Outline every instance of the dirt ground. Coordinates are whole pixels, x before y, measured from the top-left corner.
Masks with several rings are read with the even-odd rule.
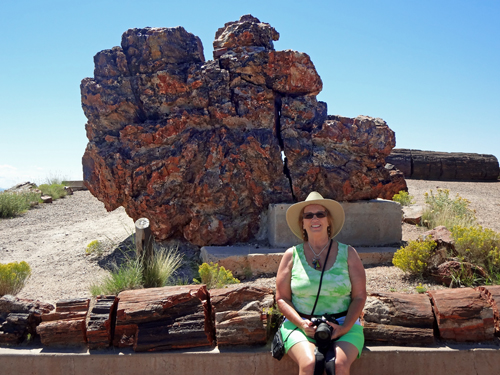
[[[49,204],[41,205],[16,218],[0,219],[0,263],[26,260],[32,268],[32,276],[18,297],[36,299],[51,303],[64,298],[89,297],[89,285],[107,274],[105,268],[116,254],[115,245],[124,242],[134,232],[134,224],[122,208],[107,213],[103,204],[86,191],[77,191],[72,195]],[[450,189],[452,197],[457,193],[471,201],[471,207],[476,210],[479,224],[500,232],[500,181],[487,183],[452,182],[407,180],[410,194],[414,196],[418,203],[423,204],[425,192],[439,188]],[[367,268],[367,291],[383,291],[394,290],[410,292],[416,281],[405,279],[400,270],[391,265]],[[102,256],[86,255],[86,246],[94,239],[110,244]],[[403,240],[415,239],[422,231],[414,226],[403,223]],[[272,286],[275,278],[262,278],[258,280],[245,280],[252,283]],[[191,249],[189,257],[196,257],[196,252]]]

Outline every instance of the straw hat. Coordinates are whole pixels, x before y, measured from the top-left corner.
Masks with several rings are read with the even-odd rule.
[[[302,239],[303,228],[300,228],[299,221],[299,215],[301,215],[303,208],[309,205],[316,204],[323,206],[329,211],[333,219],[330,238],[334,238],[341,230],[344,224],[345,218],[345,214],[343,208],[337,201],[329,199],[325,199],[317,192],[311,192],[308,196],[305,201],[299,202],[289,207],[286,213],[286,220],[288,225],[291,230],[298,238]]]

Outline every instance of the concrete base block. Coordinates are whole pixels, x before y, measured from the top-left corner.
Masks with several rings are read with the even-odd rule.
[[[272,375],[298,374],[298,367],[287,355],[280,361],[273,359],[268,346],[252,348],[215,348],[204,350],[177,350],[147,353],[135,353],[114,348],[108,350],[76,352],[62,349],[10,349],[0,348],[0,365],[1,373],[7,375],[71,375],[108,374],[189,375],[193,374],[206,375],[236,374],[241,375],[263,374]],[[500,351],[497,346],[476,345],[455,348],[445,347],[422,348],[408,347],[365,347],[360,358],[353,363],[350,373],[354,375],[368,374],[375,375],[399,375],[407,373],[413,375],[438,375],[461,374],[489,375],[497,374],[500,367]]]
[[[232,272],[235,277],[242,276],[257,276],[265,274],[276,274],[282,257],[286,249],[282,248],[258,248],[250,246],[206,246],[201,248],[201,258],[203,262],[212,262],[217,263]],[[373,265],[391,262],[397,247],[357,247],[356,249],[364,265]]]
[[[342,230],[336,238],[340,242],[355,246],[382,246],[401,242],[402,238],[402,228],[401,224],[402,216],[402,208],[399,203],[387,200],[377,199],[373,200],[352,202],[340,202],[345,211],[346,219]],[[286,222],[286,211],[291,204],[273,204],[269,206],[268,217],[268,239],[271,246],[278,247],[287,248],[301,242],[290,230]]]
[[[203,262],[212,262],[217,263],[232,272],[235,277],[242,276],[248,276],[252,275],[257,276],[264,274],[276,273],[278,269],[283,253],[286,249],[266,248],[257,248],[254,246],[249,245],[247,246],[205,246],[201,248],[201,258]]]

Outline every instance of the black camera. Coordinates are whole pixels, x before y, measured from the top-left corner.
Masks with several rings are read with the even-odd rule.
[[[317,328],[314,337],[316,341],[318,348],[324,348],[328,346],[331,341],[331,337],[333,333],[333,327],[327,324],[327,320],[328,321],[335,324],[339,324],[335,318],[329,314],[325,314],[325,315],[319,318],[312,318],[311,321]]]

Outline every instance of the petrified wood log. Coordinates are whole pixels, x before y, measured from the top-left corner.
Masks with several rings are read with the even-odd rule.
[[[89,307],[90,300],[87,298],[78,298],[74,299],[63,299],[56,302],[56,312],[62,313],[63,312],[70,312],[83,311],[87,312]]]
[[[52,346],[81,345],[86,344],[86,319],[79,318],[73,319],[49,321],[42,322],[37,328],[37,332],[40,336],[43,345]]]
[[[434,317],[429,297],[425,294],[383,293],[371,293],[368,297],[363,312],[363,316],[365,331],[365,338],[368,343],[383,343],[395,345],[426,345],[434,342],[434,335],[433,331]]]
[[[409,327],[432,328],[434,323],[434,317],[429,297],[427,294],[384,293],[370,293],[367,299],[363,312],[363,319],[368,322],[391,325],[396,325]]]
[[[485,154],[463,153],[454,153],[401,149],[394,148],[385,161],[394,165],[403,172],[406,178],[433,180],[477,181],[496,181],[500,174],[500,170],[498,160],[494,155]]]
[[[365,342],[368,344],[380,344],[395,345],[424,346],[433,344],[435,341],[433,329],[429,328],[421,328],[392,325],[380,324],[368,322],[364,322],[364,328]]]
[[[77,299],[64,299],[56,302],[56,310],[48,314],[42,314],[42,322],[35,330],[40,336],[42,344],[50,346],[51,345],[63,346],[66,345],[80,345],[86,343],[86,321],[90,299],[84,298],[79,298]]]
[[[494,317],[495,333],[498,336],[500,336],[500,288],[499,284],[494,286],[483,286],[475,288],[480,291],[483,296],[489,303],[493,310]]]
[[[217,346],[232,345],[246,345],[265,344],[267,341],[267,314],[264,310],[273,306],[274,302],[274,295],[272,289],[244,286],[238,286],[236,287],[210,290],[212,310],[215,317],[215,327],[217,342]]]
[[[89,313],[89,318],[87,328],[87,341],[89,349],[95,349],[104,348],[110,346],[113,337],[117,303],[119,299],[115,296],[98,296],[93,307],[92,308]]]
[[[36,334],[36,327],[41,323],[41,314],[48,313],[54,309],[54,306],[50,304],[27,299],[20,299],[11,295],[4,295],[0,300],[0,343],[13,344],[17,344],[23,341],[26,337],[28,333],[34,335]]]
[[[459,288],[461,289],[432,290],[428,292],[431,297],[438,328],[441,339],[460,342],[472,342],[493,341],[495,330],[494,325],[493,310],[487,300],[481,296],[480,291],[469,288]]]
[[[125,291],[119,294],[118,298],[117,317],[113,344],[120,347],[133,346],[135,351],[151,351],[168,349],[207,346],[211,346],[214,340],[214,331],[211,316],[210,301],[205,285],[192,286],[176,286]]]
[[[28,332],[28,328],[30,327],[30,314],[26,313],[0,313],[0,344],[6,344],[13,345],[21,343],[25,338]]]

